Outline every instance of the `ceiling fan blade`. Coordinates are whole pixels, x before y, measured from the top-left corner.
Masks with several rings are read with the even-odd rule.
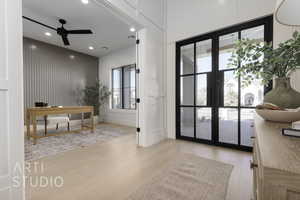
[[[67,36],[62,36],[62,38],[64,45],[69,46],[70,44],[69,40],[68,40]]]
[[[86,29],[81,29],[83,30],[68,30],[67,33],[70,34],[92,34],[94,33],[90,30]]]
[[[40,22],[31,18],[24,16],[22,16],[23,18],[27,20],[35,23],[48,28],[56,31],[58,29],[55,28]]]

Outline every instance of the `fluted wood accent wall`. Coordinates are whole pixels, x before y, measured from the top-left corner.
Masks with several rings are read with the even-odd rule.
[[[32,107],[36,101],[40,101],[47,102],[51,105],[61,105],[68,106],[77,105],[77,95],[76,91],[78,88],[82,88],[86,85],[92,84],[98,79],[98,58],[76,52],[70,50],[34,40],[24,37],[23,41],[24,77],[24,108]]]

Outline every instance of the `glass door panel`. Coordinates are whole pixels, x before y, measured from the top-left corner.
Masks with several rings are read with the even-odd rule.
[[[229,58],[231,58],[232,53],[234,50],[234,46],[235,44],[238,40],[239,39],[238,32],[237,32],[225,35],[219,37],[219,56],[218,54],[219,62],[219,70],[224,70],[232,68],[236,68],[237,66],[232,67],[228,66],[229,60]]]
[[[238,144],[238,109],[232,108],[220,108],[219,111],[219,142],[233,144]]]
[[[207,104],[207,74],[201,74],[196,76],[196,105],[199,106],[206,106]]]
[[[212,72],[212,40],[210,39],[208,40],[206,40],[196,43],[196,73]]]
[[[251,138],[253,135],[254,137],[254,116],[255,110],[253,109],[241,109],[241,117],[240,121],[241,131],[241,145],[252,147],[253,146],[253,142]]]
[[[194,137],[194,108],[188,107],[182,107],[181,110],[181,114],[180,112],[181,118],[181,135],[187,137]]]
[[[212,138],[212,109],[210,108],[197,108],[196,111],[196,138],[199,139],[211,140]]]
[[[245,86],[243,83],[243,79],[241,79],[241,94],[240,98],[241,106],[244,107],[254,107],[259,104],[263,102],[264,91],[264,87],[259,79],[255,80],[249,85]],[[264,35],[265,31],[264,29],[264,25],[252,28],[241,31],[241,38],[244,39],[248,39],[255,40],[258,42],[264,43]],[[241,63],[241,65],[242,65],[246,63]]]
[[[194,76],[183,76],[185,77],[181,77],[181,105],[194,105]]]
[[[207,106],[211,106],[211,100],[207,98],[208,94],[207,88],[209,83],[211,82],[210,78],[212,73],[212,41],[211,39],[205,40],[189,45],[182,46],[180,49],[181,53],[180,62],[180,136],[192,138],[196,139],[211,140],[212,138],[211,124],[212,122],[212,108]],[[194,52],[196,52],[196,56],[194,58]]]
[[[244,39],[249,38],[247,39],[256,40],[258,42],[262,42],[263,44],[264,40],[264,35],[265,31],[264,29],[264,25],[262,25],[260,26],[248,29],[242,30],[241,33],[241,38]]]
[[[223,98],[224,106],[238,106],[238,96],[239,92],[238,85],[238,79],[235,77],[234,72],[235,71],[225,71],[224,73],[223,94]]]
[[[182,46],[181,49],[180,69],[181,75],[188,74],[193,74],[194,72],[194,44],[192,44],[190,45]]]
[[[242,107],[254,107],[262,103],[263,102],[264,92],[264,87],[262,84],[260,80],[254,80],[251,85],[246,86],[242,84],[241,86],[241,90],[240,101]]]

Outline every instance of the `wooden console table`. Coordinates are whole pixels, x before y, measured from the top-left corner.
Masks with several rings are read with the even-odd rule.
[[[283,136],[280,129],[288,127],[290,126],[290,124],[276,123],[265,121],[260,117],[256,115],[255,120],[255,143],[254,148],[253,163],[251,163],[251,168],[253,169],[254,179],[254,196],[256,200],[300,200],[300,139],[298,138]]]
[[[94,121],[94,107],[92,106],[79,106],[75,107],[38,107],[28,108],[26,112],[26,119],[27,135],[28,139],[33,138],[34,142],[35,145],[37,141],[37,139],[45,137],[61,135],[60,134],[74,133],[78,133],[85,128],[90,129],[91,129],[92,133],[93,133],[95,128]],[[37,135],[37,121],[36,121],[38,116],[56,115],[59,114],[79,114],[81,113],[82,114],[81,125],[81,130],[63,132],[44,135]],[[91,118],[90,126],[84,126],[83,121],[83,114],[86,113],[91,113]],[[31,123],[33,127],[33,131],[31,133]]]

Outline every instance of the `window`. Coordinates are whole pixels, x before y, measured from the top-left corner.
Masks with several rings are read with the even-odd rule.
[[[112,108],[115,109],[136,109],[136,68],[135,64],[126,66],[116,68],[112,70]]]

